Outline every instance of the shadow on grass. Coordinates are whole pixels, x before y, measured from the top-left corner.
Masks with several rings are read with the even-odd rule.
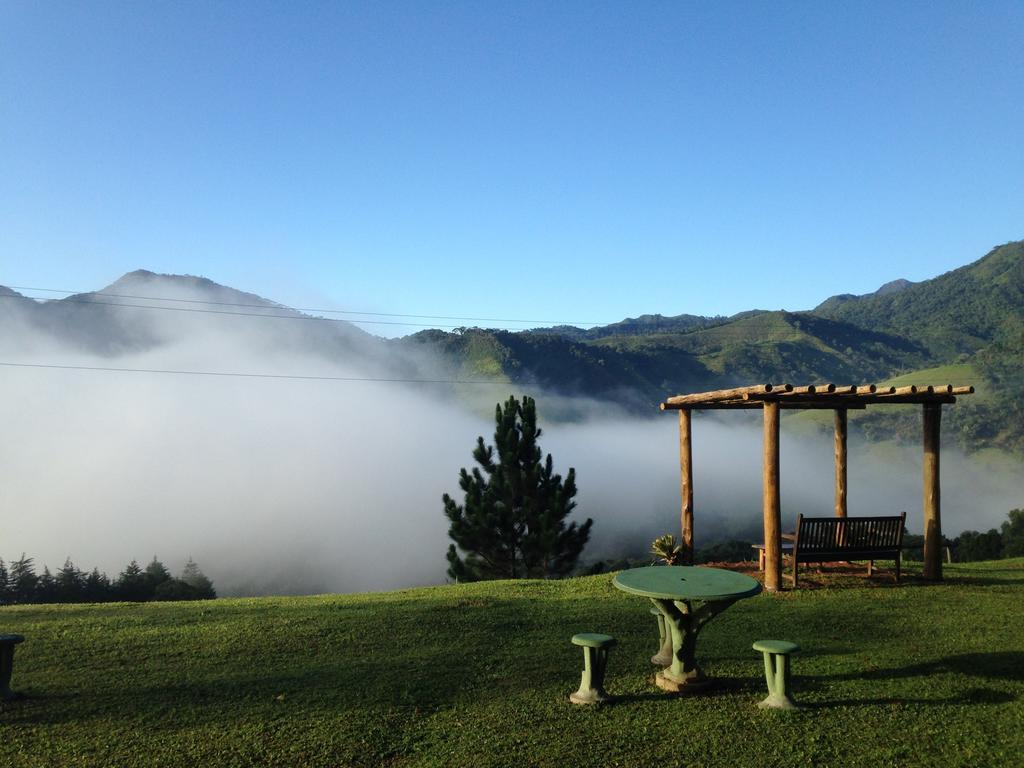
[[[962,575],[958,574],[954,576],[946,576],[943,583],[950,585],[967,586],[986,586],[1019,585],[1024,584],[1024,577],[1015,578]],[[1013,572],[1020,573],[1019,569]]]
[[[718,697],[740,695],[756,695],[765,684],[763,678],[751,677],[712,677],[710,686],[698,692],[692,693],[673,693],[659,689],[641,693],[615,695],[613,703],[664,702],[675,702],[688,699],[712,699]],[[650,682],[652,689],[655,685],[652,675]]]
[[[138,720],[162,719],[172,712],[178,727],[185,728],[212,722],[230,723],[252,717],[273,717],[285,712],[298,710],[311,718],[344,712],[358,718],[360,711],[386,710],[395,714],[419,714],[452,705],[471,683],[471,673],[462,673],[454,666],[446,668],[444,674],[433,678],[417,675],[414,665],[403,666],[390,659],[381,659],[379,665],[358,664],[350,668],[322,667],[293,672],[253,673],[249,676],[218,679],[211,677],[192,683],[140,685],[128,691],[109,684],[90,690],[63,692],[25,688],[21,699],[8,705],[4,712],[6,723],[55,724],[109,719]],[[422,659],[423,667],[436,669],[444,662],[441,658]]]
[[[875,679],[880,680],[927,676],[944,673],[955,673],[970,676],[1019,682],[1024,682],[1024,652],[1016,651],[1003,651],[997,652],[960,654],[933,661],[896,668],[871,670],[861,673],[851,673],[826,677],[832,680],[857,679]]]
[[[1008,692],[984,688],[975,688],[965,691],[962,695],[937,698],[882,697],[858,699],[839,699],[822,702],[805,703],[799,700],[799,693],[794,694],[802,708],[808,710],[829,709],[837,707],[911,705],[939,706],[960,705],[988,705],[1003,704],[1015,701],[1018,697]]]
[[[872,680],[883,681],[951,674],[1014,682],[1024,682],[1024,652],[1008,651],[1001,652],[961,654],[934,661],[902,667],[826,676],[798,678],[798,685],[812,691],[819,687],[819,682],[843,680]],[[995,689],[976,687],[965,690],[962,694],[937,698],[908,698],[897,696],[884,696],[862,699],[835,700],[808,705],[808,709],[828,707],[897,704],[948,705],[986,705],[1007,703],[1018,699],[1017,694]]]

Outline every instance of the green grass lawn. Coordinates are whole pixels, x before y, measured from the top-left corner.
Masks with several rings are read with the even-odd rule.
[[[18,648],[13,685],[28,698],[0,706],[0,766],[379,766],[890,766],[1013,766],[1024,758],[1024,559],[946,567],[946,583],[928,587],[911,575],[902,587],[880,578],[817,579],[821,586],[742,600],[705,627],[697,655],[718,685],[709,695],[675,698],[653,687],[650,657],[657,649],[656,624],[644,601],[615,590],[608,575],[561,581],[489,582],[368,595],[220,600],[194,603],[6,607],[0,610],[0,633],[20,632],[28,639]],[[610,659],[607,688],[621,700],[599,708],[579,708],[566,699],[579,683],[582,653],[568,641],[578,631],[604,631],[621,639]],[[760,711],[755,704],[766,695],[761,657],[749,647],[759,638],[789,639],[804,646],[794,663],[794,694],[807,709],[793,713]]]

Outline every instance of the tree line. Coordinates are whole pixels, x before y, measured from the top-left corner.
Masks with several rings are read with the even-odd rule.
[[[0,558],[0,604],[127,602],[212,599],[217,595],[211,581],[190,557],[177,578],[156,557],[143,569],[135,559],[129,563],[116,579],[111,579],[96,568],[87,573],[76,568],[69,557],[63,567],[53,574],[45,564],[42,572],[37,574],[34,559],[23,554],[8,564]]]
[[[1008,514],[1008,519],[1002,523],[999,529],[993,528],[986,532],[965,531],[950,543],[957,560],[963,562],[999,559],[1024,556],[1024,509],[1011,509]]]

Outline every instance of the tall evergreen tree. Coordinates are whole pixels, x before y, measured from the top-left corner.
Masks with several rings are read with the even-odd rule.
[[[21,603],[30,603],[36,601],[36,589],[39,578],[35,573],[34,559],[22,553],[21,557],[10,564],[9,579],[9,586],[12,602]]]
[[[479,466],[469,471],[461,468],[459,483],[465,497],[461,506],[448,494],[443,495],[445,513],[450,523],[449,536],[455,542],[448,549],[449,577],[464,581],[485,579],[534,577],[553,578],[567,575],[571,571],[589,538],[592,521],[566,524],[566,519],[575,507],[575,470],[570,468],[565,480],[554,472],[551,454],[543,460],[537,441],[543,431],[536,424],[536,405],[532,398],[524,396],[522,404],[514,397],[496,405],[494,446],[486,445],[481,435],[472,455]]]
[[[11,602],[11,597],[9,589],[9,576],[7,568],[2,558],[0,558],[0,605]]]
[[[116,591],[120,600],[131,601],[144,601],[150,599],[153,595],[153,591],[144,573],[136,560],[132,560],[126,567],[124,571],[120,574],[116,583]]]
[[[189,557],[180,577],[180,581],[186,584],[194,590],[195,599],[212,599],[216,597],[216,593],[210,579],[202,572],[197,564]]]
[[[84,599],[89,602],[104,602],[112,600],[114,597],[112,588],[109,580],[107,576],[94,567],[93,571],[88,574],[85,578],[84,585]]]
[[[36,587],[36,592],[34,601],[40,603],[52,603],[61,602],[58,593],[56,580],[48,567],[44,564],[43,572],[39,577]]]
[[[147,566],[144,572],[146,578],[155,595],[156,588],[164,582],[172,578],[170,573],[163,563],[159,561],[154,554],[153,560]]]
[[[84,596],[84,574],[76,568],[68,556],[64,565],[57,573],[55,579],[55,591],[56,599],[60,602],[80,602]]]

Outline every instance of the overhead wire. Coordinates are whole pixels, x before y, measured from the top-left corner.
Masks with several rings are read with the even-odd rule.
[[[86,371],[162,374],[187,375],[217,377],[328,381],[386,383],[443,384],[475,385],[502,385],[506,383],[494,380],[426,379],[402,378],[307,375],[275,374],[187,370],[134,368],[55,364],[25,363],[0,361],[0,367],[29,368]]]
[[[535,323],[543,323],[555,325],[603,325],[612,324],[601,321],[580,321],[533,319],[499,318],[381,312],[315,308],[292,307],[271,302],[264,304],[213,301],[202,299],[187,299],[100,292],[84,292],[61,289],[44,288],[12,285],[6,287],[16,290],[69,294],[62,301],[73,301],[79,303],[106,303],[85,299],[75,299],[71,297],[88,295],[137,300],[145,300],[245,308],[257,308],[269,310],[284,310],[295,312],[326,314],[362,315],[377,317],[400,317],[417,319],[458,320],[477,322],[496,322],[530,324]],[[390,324],[422,325],[414,323],[400,323],[394,322]],[[349,322],[381,322],[373,321],[349,320]],[[143,306],[141,305],[124,305],[107,303],[116,306]],[[23,297],[33,299],[40,299],[44,297]],[[275,315],[257,315],[270,317]],[[247,313],[234,313],[243,315]]]

